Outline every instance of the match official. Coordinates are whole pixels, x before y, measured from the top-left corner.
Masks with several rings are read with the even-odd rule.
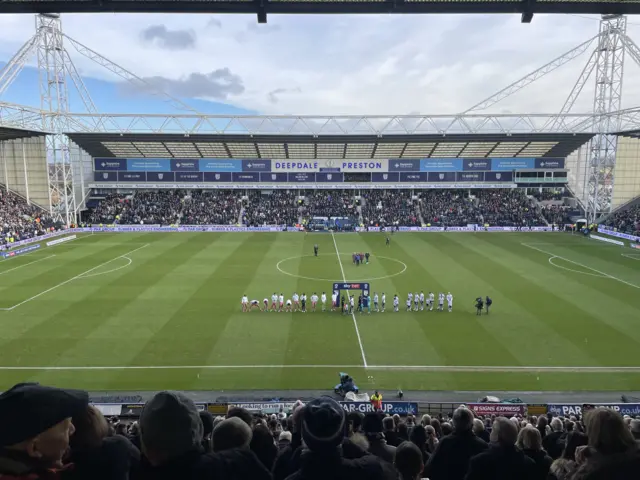
[[[482,315],[483,305],[484,307],[482,297],[478,297],[476,300],[476,304],[475,305],[477,310],[476,314],[478,315]]]
[[[318,251],[319,249],[318,244],[314,244],[314,248],[313,246],[314,252],[314,256],[318,257]]]
[[[485,301],[486,309],[486,314],[489,314],[490,308],[490,307],[492,304],[492,299],[488,296],[486,296],[486,303]]]

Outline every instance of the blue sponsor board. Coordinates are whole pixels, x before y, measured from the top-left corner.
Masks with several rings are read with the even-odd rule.
[[[111,158],[94,158],[94,171],[110,171],[127,170],[127,159]]]
[[[513,182],[513,172],[509,171],[510,172],[485,172],[485,182]]]
[[[381,183],[388,182],[400,182],[400,173],[398,172],[382,173],[378,172],[374,172],[372,175],[372,182],[377,182]]]
[[[260,173],[260,182],[287,182],[288,180],[287,173],[281,172],[277,172],[279,173]]]
[[[463,161],[463,171],[487,171],[491,170],[491,160],[487,158],[478,158],[480,159],[468,158],[470,159],[465,158]]]
[[[235,182],[260,182],[260,172],[244,172],[240,173],[234,172],[232,175],[232,180]]]
[[[343,173],[324,172],[320,172],[315,174],[316,182],[328,183],[333,182],[339,183],[344,181],[344,177]]]
[[[146,171],[167,172],[171,171],[171,159],[163,159],[144,158],[140,159],[126,159],[126,170],[131,172],[140,171]]]
[[[241,162],[243,172],[249,172],[253,171],[264,172],[271,172],[271,160],[254,159],[256,160],[242,160]]]
[[[458,182],[480,182],[484,181],[484,172],[459,172],[455,175]]]
[[[421,182],[423,183],[428,182],[428,172],[400,172],[400,182]]]
[[[175,178],[176,182],[203,182],[203,172],[175,172]]]
[[[232,182],[232,172],[204,172],[204,182]]]
[[[509,171],[521,169],[534,169],[536,163],[534,158],[491,158],[491,171]]]
[[[311,172],[296,172],[294,173],[288,173],[288,182],[310,182],[315,183],[315,173]]]
[[[640,415],[640,403],[615,403],[611,404],[593,404],[589,405],[583,404],[547,404],[548,412],[563,416],[577,415],[581,415],[585,410],[589,410],[594,408],[605,408],[613,410],[623,415],[635,416]]]
[[[420,160],[420,172],[457,172],[463,170],[463,159],[459,158],[428,158]]]
[[[535,169],[565,169],[565,158],[535,158]]]
[[[146,172],[136,172],[122,171],[118,173],[118,182],[146,182]]]
[[[388,170],[391,172],[399,172],[420,171],[420,160],[415,159],[413,160],[389,159],[388,164]]]
[[[274,170],[289,170],[293,169],[302,170],[317,170],[319,167],[318,161],[311,160],[311,161],[302,162],[290,161],[278,161],[274,162]]]
[[[202,172],[242,172],[242,163],[240,160],[224,159],[200,159],[199,162],[200,168],[198,169]]]
[[[409,414],[416,415],[418,414],[418,404],[409,402],[388,402],[382,401],[382,413],[390,415],[405,415]],[[358,412],[364,414],[375,411],[371,402],[348,402],[344,401],[339,403],[346,412]]]
[[[171,159],[171,171],[188,171],[195,172],[199,171],[199,160],[195,159]]]
[[[19,249],[6,252],[2,252],[1,255],[5,258],[12,257],[30,252],[40,248],[40,244],[36,244],[34,245],[30,245]]]
[[[107,172],[94,172],[94,181],[101,182],[117,182],[118,178],[118,172],[114,171],[111,171]]]
[[[428,172],[428,182],[456,182],[456,172]]]
[[[175,172],[147,172],[146,176],[147,182],[175,182]]]
[[[336,167],[320,167],[319,170],[321,172],[340,172],[340,168]]]

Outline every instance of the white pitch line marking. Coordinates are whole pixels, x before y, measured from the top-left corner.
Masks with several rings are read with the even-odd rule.
[[[596,272],[602,276],[623,283],[627,285],[635,288],[640,289],[640,286],[634,284],[626,281],[619,278],[583,264],[552,253],[546,251],[526,243],[521,243],[524,247],[530,248],[555,258],[559,258],[570,263],[574,264],[589,270]],[[553,266],[558,266],[552,263]],[[579,272],[582,273],[587,273],[585,272]]]
[[[129,266],[132,264],[132,260],[127,256],[123,256],[119,258],[123,258],[129,261],[128,262],[128,263],[119,267],[117,267],[113,269],[102,272],[86,275],[82,275],[81,278],[89,278],[91,277],[105,275],[120,270]]]
[[[352,317],[360,348],[364,367],[367,368],[367,363],[365,354],[357,322],[356,317],[354,312],[352,312]],[[331,231],[333,241],[340,267],[343,279],[343,282],[347,283],[346,277],[343,266],[341,261],[340,254],[336,241],[334,232]],[[349,303],[351,298],[348,291],[347,292]]]
[[[21,265],[18,266],[4,271],[0,272],[0,276],[10,272],[39,262],[57,256],[54,254],[47,257],[41,258],[37,260]]]
[[[624,257],[629,258],[635,260],[640,260],[640,254],[630,254],[622,253],[621,255]]]
[[[11,311],[54,290],[88,274],[89,273],[120,258],[125,257],[149,245],[151,245],[148,243],[122,255],[120,255],[109,260],[67,280],[58,284],[23,301],[11,307],[5,308],[1,310],[7,311]]]
[[[371,370],[414,371],[435,372],[516,372],[581,373],[640,373],[640,366],[512,366],[485,366],[415,365],[369,365],[365,367],[358,365],[279,365],[266,364],[268,365],[148,365],[92,366],[0,366],[0,371],[22,370],[31,371],[95,371],[102,370],[106,371],[113,370],[192,370],[196,369],[209,370],[240,369],[331,369],[364,368]]]

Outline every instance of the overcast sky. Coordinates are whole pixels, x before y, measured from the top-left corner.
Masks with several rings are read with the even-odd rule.
[[[215,109],[234,108],[244,111],[279,114],[356,114],[455,113],[463,110],[598,33],[598,17],[536,15],[531,24],[521,24],[519,15],[481,16],[275,16],[270,16],[266,25],[258,25],[255,16],[83,14],[63,16],[63,28],[68,35],[175,96],[212,101]],[[510,98],[488,109],[493,112],[558,112],[587,59],[590,51]],[[0,20],[0,62],[7,62],[34,31],[34,17],[30,15],[1,15]],[[640,68],[627,56],[623,107],[640,106]],[[89,83],[97,80],[116,82],[120,79],[70,48],[73,61]],[[592,77],[574,111],[587,112],[592,109],[594,81]],[[108,92],[117,96],[117,104],[127,108],[124,100],[136,90],[117,84]],[[629,17],[628,34],[640,44],[640,18]],[[10,90],[1,100],[11,101],[24,95],[12,96]],[[32,95],[36,104],[40,101],[36,83]],[[100,98],[104,92],[93,93]]]

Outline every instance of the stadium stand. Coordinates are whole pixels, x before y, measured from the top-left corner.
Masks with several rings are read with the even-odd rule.
[[[284,191],[273,191],[266,194],[260,192],[250,191],[246,201],[243,214],[243,224],[252,226],[265,225],[294,225],[299,223],[299,212],[297,204],[297,193]]]
[[[33,204],[29,204],[21,197],[7,190],[0,190],[0,226],[1,230],[0,241],[0,246],[5,248],[14,242],[44,234],[48,230],[59,227],[50,218],[43,209]]]
[[[416,480],[422,478],[437,480],[515,479],[540,480],[636,479],[640,467],[639,420],[602,408],[567,417],[548,415],[481,416],[463,405],[446,414],[415,416],[386,415],[380,412],[346,412],[338,402],[328,396],[295,402],[290,412],[274,414],[253,414],[239,406],[229,408],[226,415],[215,417],[207,411],[200,411],[188,396],[179,392],[158,392],[145,403],[137,422],[127,423],[113,417],[107,420],[97,407],[90,405],[87,391],[60,389],[31,383],[15,385],[0,396],[0,477],[15,480],[80,480],[84,479],[143,480],[176,478],[234,480],[302,480],[342,478],[376,480]]]
[[[363,220],[365,225],[390,225],[413,226],[421,225],[420,215],[418,207],[414,202],[409,191],[403,190],[391,191],[377,190],[373,190],[363,194],[364,204],[361,210]]]
[[[626,208],[624,208],[615,212],[606,219],[605,224],[608,227],[614,228],[620,232],[636,235],[640,235],[640,203],[637,203]]]

